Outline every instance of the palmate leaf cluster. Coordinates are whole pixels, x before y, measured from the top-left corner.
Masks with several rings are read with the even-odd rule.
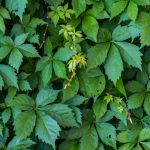
[[[150,150],[150,46],[150,0],[63,0],[0,0],[0,104],[0,150],[106,150]]]

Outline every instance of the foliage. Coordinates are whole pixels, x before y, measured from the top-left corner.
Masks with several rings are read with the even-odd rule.
[[[0,150],[7,150],[65,150],[150,150],[150,46],[150,0],[64,0],[0,0],[0,101]]]

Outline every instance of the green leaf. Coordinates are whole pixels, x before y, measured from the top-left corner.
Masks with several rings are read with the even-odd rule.
[[[75,77],[70,84],[70,86],[66,87],[68,88],[63,89],[63,97],[62,101],[65,102],[70,99],[74,97],[77,93],[79,89],[79,82],[77,77]],[[63,83],[65,84],[64,85],[69,82],[67,81]]]
[[[143,129],[142,129],[139,135],[139,137],[138,141],[141,142],[139,141],[149,140],[150,138],[150,129],[149,128],[145,128]]]
[[[79,144],[80,147],[80,150],[95,150],[98,146],[98,136],[96,130],[94,126],[92,126],[85,135],[81,138],[80,142],[80,146]]]
[[[113,18],[118,15],[125,10],[125,9],[127,5],[128,1],[124,0],[121,0],[116,2],[112,5],[111,12],[111,18]]]
[[[114,148],[115,150],[116,148],[116,131],[115,127],[108,123],[98,123],[97,121],[96,126],[99,136],[101,139],[105,144],[110,146]]]
[[[27,57],[40,57],[37,51],[33,45],[29,44],[23,44],[19,46],[18,47],[23,55]]]
[[[56,120],[61,126],[66,127],[70,127],[77,126],[77,125],[73,111],[73,110],[66,105],[64,104],[51,104],[51,105],[44,107],[43,110]]]
[[[117,136],[117,140],[121,143],[126,143],[130,142],[130,140],[128,136],[129,136],[129,132],[127,131],[124,131],[120,132]]]
[[[149,108],[150,104],[150,94],[148,92],[145,97],[144,105],[144,109],[149,116],[150,114],[150,106]]]
[[[65,64],[58,60],[54,60],[53,63],[54,73],[55,71],[56,76],[60,78],[67,79],[66,73],[66,69]]]
[[[25,34],[21,34],[15,37],[15,41],[14,42],[16,46],[19,46],[24,43],[28,36],[28,33],[23,33]]]
[[[33,109],[35,104],[33,99],[27,95],[25,94],[18,94],[18,95],[14,97],[13,101],[11,102],[11,106],[14,107],[18,108],[22,110],[32,110]]]
[[[146,93],[144,92],[139,92],[141,93],[136,93],[132,95],[128,98],[128,108],[130,109],[134,109],[140,107],[143,103]]]
[[[50,37],[48,37],[45,42],[44,48],[44,52],[51,58],[53,57],[53,52],[52,51],[53,47],[51,42]]]
[[[120,103],[120,99],[118,100],[117,98],[113,98],[115,99],[110,103],[110,107],[111,109],[114,113],[115,117],[120,120],[127,126],[127,117],[128,113],[127,115],[126,105],[123,101],[123,99]],[[123,109],[124,110],[120,112],[119,108],[122,107]]]
[[[26,80],[22,80],[20,81],[19,82],[19,87],[21,91],[27,91],[32,90],[30,85],[28,81]]]
[[[121,73],[123,70],[123,65],[122,61],[118,48],[114,45],[112,45],[107,58],[106,62],[105,63],[105,67],[104,65],[106,73],[107,74],[109,79],[116,85],[117,80],[120,78],[121,74]]]
[[[4,86],[4,82],[2,76],[0,74],[0,89],[1,91]]]
[[[123,41],[130,38],[130,35],[129,30],[127,26],[122,26],[120,25],[116,27],[113,31],[112,36],[113,40],[118,41]]]
[[[45,56],[43,57],[37,61],[36,68],[36,73],[38,71],[42,71],[43,70],[45,66],[49,64],[49,57]]]
[[[87,72],[86,70],[81,70],[78,72],[78,76],[80,85],[80,90],[83,94],[84,96],[89,98],[92,97],[97,96],[101,94],[105,88],[106,80],[105,82],[105,77],[101,71],[100,72],[99,68],[96,68]]]
[[[85,11],[86,7],[86,0],[81,0],[83,1],[79,0],[72,0],[72,5],[75,12],[76,17],[78,17],[81,13]]]
[[[75,53],[73,51],[68,48],[62,48],[58,49],[59,50],[55,53],[54,58],[54,59],[62,61],[68,61]]]
[[[141,65],[142,61],[141,63],[142,59],[141,58],[142,54],[139,50],[139,47],[135,45],[125,42],[115,42],[119,47],[121,55],[124,61],[128,63],[130,65],[134,67],[136,67],[140,69],[141,69]]]
[[[8,46],[4,46],[0,48],[0,60],[3,60],[10,52],[12,48]]]
[[[33,141],[28,138],[23,140],[18,138],[18,137],[15,136],[8,144],[7,147],[8,150],[15,150],[16,149],[17,150],[22,149],[23,150],[27,149],[33,145],[34,144],[35,144]]]
[[[150,149],[150,142],[140,142],[145,149],[146,150]]]
[[[4,124],[6,124],[10,118],[11,116],[11,109],[10,108],[6,108],[2,113],[2,119]]]
[[[93,105],[93,110],[96,117],[97,122],[101,117],[103,117],[107,110],[107,102],[103,100],[98,100],[100,99],[96,100],[96,101]]]
[[[7,85],[12,86],[18,88],[17,77],[15,71],[14,73],[14,69],[7,65],[0,64],[0,73],[3,78],[4,81]]]
[[[23,60],[23,56],[17,48],[14,48],[11,52],[10,56],[9,57],[9,64],[13,67],[18,71],[21,64]]]
[[[15,120],[14,125],[15,132],[17,136],[21,139],[24,139],[30,135],[33,130],[33,129],[35,125],[36,120],[36,116],[34,112],[32,111],[27,111],[25,112],[21,112],[17,117]]]
[[[5,24],[3,19],[0,15],[0,30],[4,35],[5,31]]]
[[[88,69],[96,68],[97,66],[102,64],[105,60],[107,56],[107,55],[110,45],[109,43],[101,43],[103,44],[98,44],[94,46],[87,50],[87,55],[88,59],[87,61]]]
[[[44,68],[41,73],[41,77],[45,88],[47,86],[52,77],[52,63],[48,63],[50,64],[47,64]]]
[[[128,91],[132,93],[141,92],[146,90],[144,86],[139,82],[135,80],[131,80],[133,81],[129,81],[126,85],[127,92]]]
[[[15,15],[19,16],[22,21],[22,17],[25,10],[26,6],[28,2],[27,0],[20,0],[22,1],[18,0],[14,0],[16,1],[10,0],[6,0],[6,6],[9,10],[11,12],[15,13]]]
[[[1,7],[0,10],[0,15],[5,19],[10,19],[10,16],[8,10],[5,8]]]
[[[138,8],[137,4],[132,1],[130,1],[128,5],[127,12],[128,17],[133,21],[135,21],[137,17],[138,13]]]
[[[38,93],[36,99],[36,104],[39,108],[39,105],[41,107],[46,105],[55,101],[58,95],[59,90],[58,92],[58,90],[54,90],[51,88],[49,89],[41,89]]]
[[[37,122],[35,132],[39,139],[46,143],[51,144],[54,148],[55,146],[55,142],[57,138],[59,135],[60,130],[61,130],[59,126],[56,121],[49,116],[42,112],[38,112],[37,118]]]
[[[84,16],[82,23],[82,28],[83,32],[87,35],[87,37],[95,42],[97,41],[97,36],[99,28],[99,25],[97,21],[94,17],[90,16]]]
[[[117,90],[127,98],[126,90],[125,89],[122,79],[121,78],[117,81],[116,86]]]

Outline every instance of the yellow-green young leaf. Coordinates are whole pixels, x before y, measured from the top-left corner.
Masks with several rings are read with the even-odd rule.
[[[99,25],[97,21],[94,17],[90,16],[84,16],[82,23],[82,28],[83,32],[87,35],[88,38],[95,42],[97,41],[97,36],[99,28]]]
[[[133,21],[135,21],[137,17],[138,11],[138,7],[136,3],[135,3],[131,0],[129,3],[127,10],[127,14],[129,18]]]
[[[18,71],[21,64],[23,60],[23,56],[17,48],[14,48],[11,52],[9,58],[9,64],[13,67]]]
[[[88,133],[84,134],[80,141],[80,145],[78,146],[80,146],[80,150],[95,150],[98,146],[98,136],[96,130],[94,126],[93,126],[86,132]]]
[[[146,93],[144,92],[139,92],[141,93],[136,93],[132,95],[128,98],[128,108],[131,109],[135,109],[139,107],[143,104]]]
[[[76,17],[78,17],[81,13],[85,11],[86,7],[86,0],[81,0],[83,1],[79,0],[72,0],[72,6],[75,12]]]
[[[3,60],[10,52],[12,48],[8,46],[4,46],[0,48],[0,60]]]
[[[44,87],[46,87],[50,81],[52,77],[52,62],[48,64],[44,67],[44,68],[41,73],[41,77]]]
[[[3,19],[0,15],[0,30],[4,35],[5,31],[5,24]]]
[[[53,65],[54,71],[57,77],[65,79],[68,79],[66,73],[66,68],[64,63],[58,60],[54,60],[53,63]]]
[[[59,135],[60,130],[61,130],[59,126],[56,121],[46,114],[44,113],[39,111],[37,115],[37,121],[36,126],[35,133],[38,137],[38,138],[44,142],[52,145],[53,147],[54,149],[55,147],[55,142],[57,138]]]
[[[21,139],[25,139],[26,138],[30,135],[34,128],[36,120],[36,116],[34,111],[28,111],[24,112],[21,112],[17,117],[14,122],[14,127],[16,135]]]
[[[114,45],[112,45],[109,52],[107,59],[105,63],[105,71],[109,79],[116,85],[117,80],[120,78],[121,74],[121,73],[123,70],[123,64],[118,48]]]
[[[107,56],[108,51],[110,46],[110,43],[101,43],[103,44],[98,44],[94,46],[87,50],[88,55],[87,53],[88,61],[87,59],[88,69],[96,68],[97,66],[102,64],[105,60]]]
[[[111,18],[113,18],[118,15],[125,10],[125,9],[127,5],[128,1],[124,0],[119,0],[121,1],[118,1],[114,3],[113,4],[112,8],[111,9]]]

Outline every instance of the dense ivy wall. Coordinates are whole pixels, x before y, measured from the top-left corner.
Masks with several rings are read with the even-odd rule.
[[[71,150],[150,150],[150,46],[150,0],[0,0],[0,104],[0,150]]]

